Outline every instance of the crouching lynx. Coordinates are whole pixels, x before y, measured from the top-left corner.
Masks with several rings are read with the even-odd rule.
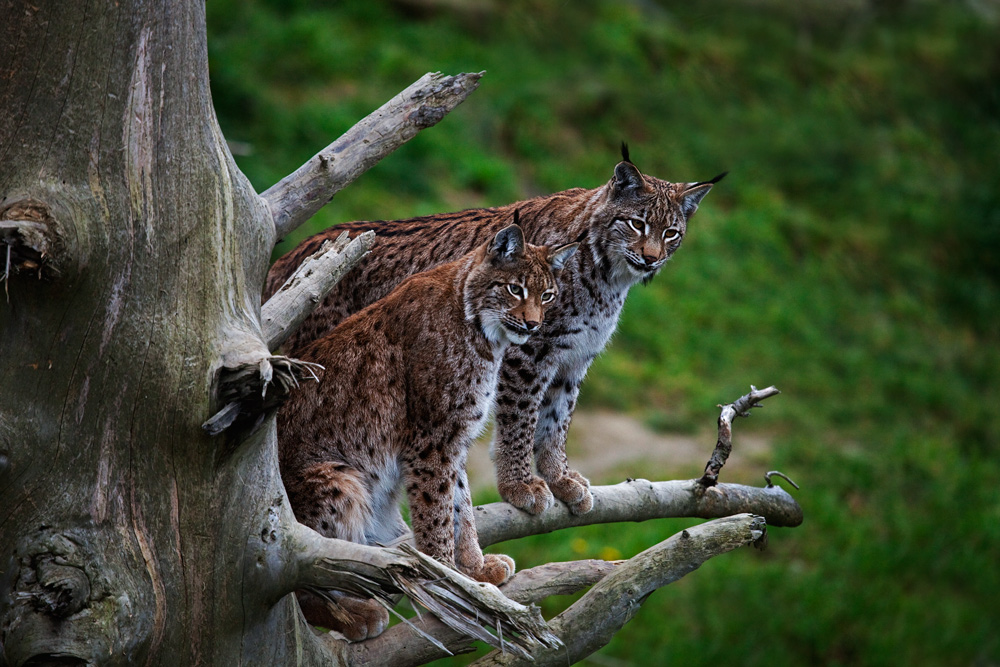
[[[566,239],[580,239],[580,249],[559,276],[560,301],[548,312],[545,323],[529,342],[509,347],[501,372],[495,408],[496,433],[492,444],[499,492],[507,502],[535,514],[550,506],[553,494],[575,513],[587,512],[593,506],[588,480],[567,466],[565,439],[581,383],[590,364],[610,340],[630,286],[653,278],[681,245],[689,221],[702,199],[724,174],[706,182],[672,183],[639,173],[623,144],[622,158],[609,182],[596,189],[573,189],[496,208],[470,210],[397,221],[357,222],[337,225],[306,240],[274,264],[268,276],[266,294],[273,294],[304,259],[317,250],[324,241],[346,230],[355,235],[371,228],[377,232],[372,252],[339,283],[285,346],[292,356],[351,314],[382,297],[407,276],[453,259],[489,238],[519,209],[527,242],[543,245]],[[532,451],[537,471],[543,480],[532,473]]]
[[[407,279],[386,297],[342,322],[336,329],[300,352],[302,358],[326,366],[322,383],[305,385],[279,413],[279,460],[283,480],[296,518],[324,535],[366,544],[389,544],[406,532],[399,508],[399,488],[405,485],[417,548],[480,581],[501,584],[514,572],[514,561],[505,555],[482,554],[478,542],[465,466],[468,447],[487,421],[505,348],[511,343],[523,344],[540,325],[558,290],[555,275],[578,248],[574,243],[553,249],[525,244],[521,228],[514,224],[497,232],[491,241],[458,259]],[[334,594],[332,606],[307,593],[299,596],[309,622],[338,629],[352,640],[379,634],[388,622],[388,612],[374,601]]]

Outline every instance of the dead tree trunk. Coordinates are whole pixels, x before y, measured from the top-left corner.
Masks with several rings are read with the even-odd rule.
[[[209,92],[203,4],[178,0],[122,0],[118,3],[0,0],[0,272],[5,292],[0,313],[0,665],[85,664],[341,664],[364,654],[311,632],[290,593],[303,585],[357,591],[387,599],[403,591],[447,623],[432,634],[480,636],[512,656],[551,655],[560,645],[537,613],[410,551],[372,548],[323,538],[294,522],[278,475],[273,409],[309,368],[270,353],[326,287],[298,275],[261,311],[260,294],[275,238],[300,224],[358,174],[420,130],[437,122],[477,86],[479,75],[427,75],[263,195],[257,195],[233,162],[216,122]],[[761,538],[763,524],[755,516],[705,529],[718,544],[698,553],[700,559]],[[315,259],[327,279],[367,251],[364,236]],[[725,513],[748,511],[724,489],[693,484],[683,491],[726,498]],[[476,618],[503,629],[505,640],[480,630]],[[720,503],[700,501],[697,511],[718,517]],[[445,646],[424,634],[427,656]],[[553,530],[561,523],[547,521],[522,531]],[[387,662],[401,643],[379,648]],[[690,560],[670,572],[687,572],[701,561]],[[655,587],[669,575],[642,584]]]
[[[257,423],[266,404],[238,411],[224,435],[213,438],[200,426],[225,404],[225,369],[253,368],[260,389],[290,375],[271,362],[260,318],[260,292],[277,232],[268,201],[256,194],[232,160],[215,119],[208,83],[204,7],[200,2],[125,0],[119,3],[3,2],[0,8],[0,267],[6,292],[0,310],[0,662],[11,665],[59,663],[178,664],[279,664],[328,662],[332,657],[305,625],[289,592],[304,578],[326,581],[314,566],[337,554],[327,540],[302,548],[277,471],[273,418]],[[433,104],[431,112],[412,119],[400,142],[439,119],[451,107]],[[329,177],[304,197],[333,196]],[[400,577],[417,576],[406,557],[398,557]],[[368,574],[368,586],[389,581],[377,570]]]

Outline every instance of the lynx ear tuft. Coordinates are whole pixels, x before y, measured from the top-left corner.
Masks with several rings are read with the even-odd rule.
[[[488,253],[496,260],[506,261],[523,255],[525,246],[524,235],[519,225],[513,224],[498,232],[488,247]],[[515,212],[515,220],[518,216]]]
[[[726,176],[728,172],[723,172],[709,181],[697,182],[688,184],[686,189],[681,194],[681,206],[686,218],[690,218],[697,209],[700,202],[703,198],[712,188],[714,184],[719,182]]]
[[[628,144],[624,141],[622,141],[621,146],[621,153],[623,162],[632,163],[630,159],[629,154]]]
[[[574,242],[556,248],[549,253],[548,258],[548,262],[553,270],[560,270],[564,268],[565,264],[576,252],[580,243]]]

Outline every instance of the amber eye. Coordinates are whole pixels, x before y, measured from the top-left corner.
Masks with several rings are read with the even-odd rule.
[[[627,222],[632,229],[637,233],[641,234],[644,230],[644,225],[641,221],[634,219],[629,219]]]
[[[523,289],[520,285],[514,284],[508,284],[507,287],[508,292],[513,296],[517,298],[522,298],[524,293]]]
[[[663,237],[664,241],[669,242],[676,240],[680,236],[680,232],[678,230],[668,229],[663,231]]]
[[[552,301],[555,297],[555,291],[547,291],[542,294],[541,299],[542,303],[548,303]]]

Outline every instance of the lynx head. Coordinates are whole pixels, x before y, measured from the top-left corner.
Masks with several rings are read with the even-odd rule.
[[[622,161],[615,168],[614,175],[605,188],[605,201],[591,221],[590,234],[596,257],[613,278],[630,284],[652,279],[680,246],[686,232],[688,220],[696,211],[701,200],[726,173],[721,174],[710,181],[687,183],[672,183],[642,174],[630,160],[627,145],[622,143]]]
[[[518,213],[516,210],[513,224],[499,231],[494,238],[477,250],[477,262],[470,271],[465,288],[465,310],[467,319],[475,319],[488,339],[495,344],[522,344],[543,322],[545,310],[552,304],[558,292],[555,275],[576,251],[579,243],[572,243],[554,248],[527,244],[518,222]]]

